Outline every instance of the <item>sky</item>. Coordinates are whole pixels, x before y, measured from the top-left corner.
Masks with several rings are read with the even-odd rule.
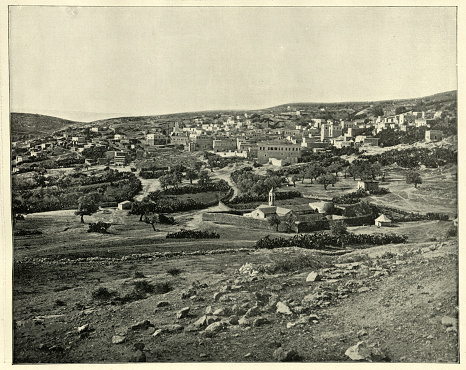
[[[279,8],[267,7],[61,7],[11,6],[9,15],[10,111],[46,114],[63,118],[86,121],[119,116],[154,115],[182,112],[225,109],[257,109],[295,102],[323,102],[362,101],[420,97],[457,88],[456,53],[456,7],[283,7]]]

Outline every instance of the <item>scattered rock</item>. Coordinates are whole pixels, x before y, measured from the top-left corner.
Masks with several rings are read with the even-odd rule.
[[[220,308],[216,310],[213,313],[213,315],[218,316],[225,316],[226,314],[226,310],[224,308]]]
[[[310,273],[309,273],[306,279],[306,282],[312,282],[319,281],[323,278],[322,277],[318,272],[312,272]]]
[[[208,357],[208,355],[204,353],[202,353],[198,356],[202,358]]]
[[[251,321],[247,318],[243,316],[243,317],[238,320],[238,324],[241,326],[249,326],[251,325]]]
[[[171,304],[167,301],[161,301],[157,303],[156,307],[160,308],[161,307],[166,307],[170,305]]]
[[[206,327],[205,332],[209,332],[214,333],[221,331],[224,327],[224,323],[220,322],[215,322]]]
[[[441,322],[443,326],[450,327],[457,327],[458,325],[458,320],[457,318],[445,316],[445,317],[442,318]]]
[[[176,315],[177,319],[180,319],[185,318],[189,315],[190,307],[185,307],[178,311]]]
[[[457,327],[453,326],[449,326],[451,327],[447,327],[446,332],[450,333],[451,332],[455,332],[456,334],[458,330]]]
[[[386,359],[386,357],[381,350],[373,345],[368,345],[365,341],[361,341],[346,350],[345,355],[349,357],[351,360],[358,361],[370,361],[368,362],[377,361],[382,361]]]
[[[218,301],[224,294],[224,292],[216,292],[213,297],[214,301]]]
[[[131,327],[132,330],[146,330],[150,327],[151,327],[155,326],[148,320],[145,320],[136,324]]]
[[[224,286],[220,289],[220,293],[221,292],[225,293],[231,290],[231,286],[230,285],[226,285]]]
[[[248,353],[244,355],[244,358],[249,358],[253,355],[250,353]]]
[[[239,321],[238,316],[234,315],[233,315],[228,318],[228,322],[232,325],[238,325]]]
[[[284,350],[286,349],[280,347],[273,352],[273,357],[276,361],[281,362],[290,362],[299,361],[301,360],[301,356],[294,350]]]
[[[232,313],[236,315],[241,316],[245,314],[247,310],[244,308],[239,306],[239,305],[236,304],[231,307],[231,309]]]
[[[257,317],[253,322],[253,326],[257,326],[255,327],[261,326],[265,324],[271,323],[270,322],[267,318],[263,317]]]
[[[191,288],[189,288],[181,293],[181,299],[187,299],[193,296],[195,296],[197,295],[197,291],[195,289]]]
[[[357,336],[360,337],[367,336],[368,334],[366,330],[362,329],[357,332]]]
[[[77,328],[78,333],[83,333],[89,331],[89,324],[86,324]]]
[[[207,306],[205,310],[205,312],[208,316],[208,314],[212,314],[213,313],[213,309],[212,306]]]
[[[156,337],[160,335],[163,331],[163,329],[159,329],[155,331],[152,335],[152,337]]]
[[[116,335],[112,337],[112,343],[115,344],[120,344],[125,342],[126,338],[127,337]]]
[[[292,313],[292,312],[288,306],[282,302],[278,302],[276,305],[276,312],[282,314],[287,315],[291,315]]]
[[[258,316],[260,313],[261,312],[258,306],[254,306],[247,310],[247,311],[244,316],[247,317],[249,317]]]
[[[365,292],[370,291],[370,288],[366,287],[362,287],[357,290],[358,293],[362,293]]]
[[[144,352],[140,350],[137,350],[134,355],[131,357],[130,362],[146,362],[146,356]]]
[[[145,347],[145,344],[142,342],[136,342],[138,343],[134,343],[134,345],[133,345],[135,350],[143,351]]]
[[[168,325],[163,328],[164,331],[171,333],[183,331],[183,326],[182,326],[178,324],[174,324],[172,325]]]

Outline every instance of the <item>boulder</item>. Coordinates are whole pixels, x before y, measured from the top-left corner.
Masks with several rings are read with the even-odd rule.
[[[126,338],[127,337],[116,335],[115,334],[112,338],[112,343],[115,344],[120,344],[125,342]]]
[[[249,320],[248,318],[243,316],[243,317],[238,320],[238,324],[241,326],[250,326],[251,324],[250,318]]]
[[[212,314],[213,313],[213,309],[212,306],[207,306],[205,310],[205,312],[208,316],[208,314]]]
[[[77,328],[78,333],[83,333],[89,331],[89,324],[86,324]]]
[[[234,325],[238,325],[239,321],[239,319],[237,315],[233,315],[228,318],[228,320],[229,324]]]
[[[224,328],[224,324],[221,322],[215,322],[206,327],[205,332],[215,333],[220,331]]]
[[[176,317],[178,319],[182,319],[188,317],[190,309],[190,307],[184,307],[179,311],[177,312]]]
[[[322,277],[318,272],[312,271],[314,272],[309,273],[306,279],[306,282],[312,282],[319,281],[323,278]]]
[[[181,293],[181,299],[187,299],[193,296],[195,296],[197,295],[197,291],[195,289],[191,288],[189,288]]]
[[[450,317],[446,316],[442,318],[441,322],[443,326],[450,327],[457,327],[458,325],[458,319],[454,317]]]
[[[350,347],[346,350],[345,355],[349,357],[351,360],[358,361],[370,361],[368,362],[377,361],[383,361],[386,357],[381,350],[373,345],[369,345],[364,341],[359,341],[355,346]]]
[[[161,307],[166,307],[170,305],[171,304],[167,301],[161,301],[157,303],[156,307],[160,308]]]
[[[247,310],[247,311],[244,316],[247,317],[249,317],[258,316],[261,312],[258,306],[254,306]]]
[[[223,292],[216,292],[213,297],[214,301],[219,301],[221,297],[226,293]]]
[[[163,331],[165,331],[169,333],[174,333],[183,331],[183,326],[182,326],[178,324],[171,324],[173,325],[168,325],[163,328]]]
[[[366,287],[362,287],[357,290],[358,293],[362,293],[365,292],[370,291],[370,288]]]
[[[253,322],[253,326],[257,327],[266,324],[270,323],[270,322],[267,318],[263,317],[257,317]]]
[[[236,315],[241,316],[245,314],[247,310],[247,309],[244,308],[236,304],[234,304],[231,308],[231,312]]]
[[[226,310],[224,308],[220,308],[216,310],[213,313],[213,315],[218,316],[225,316],[226,314]]]
[[[292,315],[292,312],[288,306],[282,302],[278,302],[276,305],[276,312],[281,314],[288,315]]]
[[[163,331],[163,329],[159,329],[155,331],[154,332],[152,335],[152,337],[156,337],[160,335]]]
[[[130,359],[130,362],[146,362],[146,356],[144,352],[140,350],[137,350],[134,354]]]
[[[280,347],[273,352],[273,359],[279,362],[289,362],[300,361],[301,358],[298,353],[294,350],[287,350],[283,348]]]
[[[132,326],[131,327],[132,330],[146,330],[150,327],[151,327],[155,326],[148,320],[144,320]]]

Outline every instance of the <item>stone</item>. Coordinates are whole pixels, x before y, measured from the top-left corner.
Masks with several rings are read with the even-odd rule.
[[[211,314],[213,313],[213,309],[212,306],[207,306],[205,310],[206,315],[207,314]]]
[[[202,353],[198,356],[202,358],[208,357],[208,355],[204,353]]]
[[[283,348],[280,347],[273,352],[273,359],[279,362],[289,362],[300,361],[301,358],[298,353],[294,350],[287,350]]]
[[[216,292],[213,297],[214,301],[219,301],[220,299],[224,294],[224,292]]]
[[[215,322],[206,327],[205,331],[208,332],[215,333],[220,331],[224,328],[224,324],[221,322]]]
[[[266,324],[270,323],[270,322],[267,318],[263,317],[257,317],[253,322],[253,326],[257,327]]]
[[[365,292],[370,291],[370,288],[366,287],[362,287],[357,290],[358,293],[362,293]]]
[[[115,334],[112,338],[112,343],[115,344],[120,344],[125,342],[126,338],[127,337],[116,335]]]
[[[367,336],[368,334],[366,330],[362,329],[358,331],[357,334],[358,337]]]
[[[220,297],[218,301],[221,302],[228,302],[232,301],[232,298],[228,295],[224,295]]]
[[[276,312],[282,314],[287,315],[291,315],[292,313],[292,312],[288,306],[282,302],[278,302],[276,306]]]
[[[138,350],[143,351],[145,347],[145,344],[142,342],[136,342],[138,343],[134,343],[134,346],[133,344],[135,350]]]
[[[309,320],[312,321],[318,321],[321,319],[315,314],[310,314],[308,317]]]
[[[152,335],[152,337],[156,337],[160,335],[163,331],[163,329],[158,329],[157,331],[156,329]]]
[[[191,288],[189,288],[181,293],[181,299],[187,299],[193,296],[195,296],[197,295],[197,291],[195,289]]]
[[[248,353],[244,355],[244,358],[249,358],[253,355],[250,353]]]
[[[155,326],[148,320],[144,320],[136,324],[131,327],[132,330],[146,330],[150,327],[151,327]]]
[[[182,326],[178,324],[171,324],[173,325],[168,325],[163,328],[164,331],[171,333],[179,332],[183,331],[183,326]]]
[[[231,290],[231,286],[230,285],[227,285],[223,286],[220,290],[220,292],[224,292],[225,293]]]
[[[146,362],[146,356],[144,352],[140,350],[137,350],[134,355],[131,357],[130,362]]]
[[[260,314],[260,310],[258,306],[254,306],[247,310],[247,311],[244,316],[247,317],[251,317],[256,316]]]
[[[257,306],[264,306],[268,303],[271,296],[272,295],[268,293],[256,292],[255,291],[254,295],[257,302]]]
[[[322,276],[317,272],[313,272],[309,273],[306,279],[306,282],[313,282],[321,280]]]
[[[178,311],[175,318],[180,319],[188,317],[190,309],[190,307],[185,307]]]
[[[161,301],[157,303],[156,307],[160,308],[162,307],[166,307],[170,305],[171,304],[167,301]]]
[[[241,316],[245,314],[247,310],[247,309],[244,308],[236,304],[231,307],[231,309],[232,313],[236,315]]]
[[[238,324],[241,326],[249,326],[251,325],[251,321],[246,317],[243,316],[243,317],[238,320]]]
[[[377,361],[381,361],[386,357],[379,348],[375,348],[374,345],[369,345],[364,341],[359,341],[355,346],[349,347],[344,354],[354,361],[370,361],[368,362]]]
[[[450,333],[451,332],[455,332],[456,334],[458,330],[457,327],[453,326],[449,326],[451,327],[447,327],[446,332]]]
[[[83,333],[89,331],[89,324],[86,324],[77,328],[78,333]]]
[[[445,316],[445,317],[442,318],[441,322],[443,326],[450,327],[457,327],[458,325],[458,320],[457,318]]]
[[[224,308],[220,308],[216,310],[213,313],[213,315],[218,316],[225,316],[226,314],[226,312]]]
[[[238,325],[239,321],[239,319],[237,315],[233,315],[228,318],[228,320],[229,324],[234,325]]]

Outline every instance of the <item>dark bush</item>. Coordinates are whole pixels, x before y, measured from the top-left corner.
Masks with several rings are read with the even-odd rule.
[[[29,230],[25,229],[27,230],[18,230],[14,232],[14,236],[25,236],[36,235],[40,235],[43,233],[39,230],[33,229],[34,230]]]
[[[107,233],[107,229],[111,226],[111,223],[107,223],[100,221],[96,222],[98,223],[90,223],[89,225],[88,232],[94,232],[103,233]]]
[[[107,288],[103,287],[99,287],[99,288],[92,292],[92,298],[97,299],[104,300],[109,299],[116,295],[116,293],[114,292],[110,292]]]
[[[407,241],[407,237],[403,235],[389,234],[361,234],[357,235],[352,233],[338,236],[334,236],[324,232],[319,232],[312,234],[299,234],[287,239],[279,237],[277,238],[271,238],[267,236],[257,241],[255,245],[255,249],[271,249],[289,247],[296,247],[308,249],[324,250],[325,249],[333,249],[342,245],[381,245],[395,243],[404,243]]]
[[[167,274],[168,273],[173,276],[177,276],[177,275],[181,274],[182,270],[178,268],[171,268],[167,270]]]
[[[183,229],[179,231],[172,233],[168,233],[165,238],[170,238],[191,239],[216,239],[221,238],[219,234],[215,232],[207,231],[185,230]]]

